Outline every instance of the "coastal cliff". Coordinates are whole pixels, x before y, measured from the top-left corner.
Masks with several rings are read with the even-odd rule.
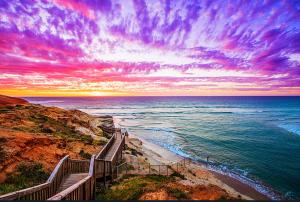
[[[0,96],[0,195],[6,193],[32,186],[45,182],[51,172],[60,159],[67,155],[74,159],[90,159],[92,154],[98,153],[115,131],[113,117],[109,116],[96,117],[77,110],[66,110],[55,107],[47,107],[37,104],[32,104],[23,99]],[[132,199],[145,200],[172,200],[181,199],[204,200],[237,199],[267,199],[249,188],[239,189],[244,186],[240,184],[235,188],[223,182],[216,175],[200,165],[193,163],[175,168],[173,162],[182,160],[182,158],[157,146],[141,140],[129,134],[126,138],[126,148],[123,156],[127,166],[128,174],[124,174],[118,181],[113,183],[106,189],[97,193],[97,199],[103,199],[128,200]],[[148,174],[150,164],[155,165],[167,165],[173,173],[165,176],[156,174]],[[148,172],[140,174],[143,170]]]
[[[75,159],[89,159],[92,154],[99,152],[102,147],[108,140],[114,130],[113,120],[111,116],[99,117],[95,117],[77,110],[66,110],[55,107],[46,107],[41,105],[28,103],[26,100],[1,95],[0,98],[0,194],[13,191],[34,185],[45,181],[60,159],[67,155]],[[33,171],[39,171],[40,175],[35,178],[28,174]]]

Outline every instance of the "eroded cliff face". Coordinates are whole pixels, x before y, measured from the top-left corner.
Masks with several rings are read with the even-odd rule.
[[[12,98],[5,96],[0,96],[0,183],[5,182],[8,176],[16,174],[17,167],[20,163],[29,162],[35,162],[43,165],[43,169],[49,173],[52,171],[58,162],[63,156],[68,155],[75,159],[81,159],[88,158],[92,155],[100,151],[103,146],[111,136],[114,129],[112,117],[108,116],[102,117],[95,117],[77,110],[66,110],[55,107],[46,107],[41,105],[31,104],[24,100],[17,98]]]
[[[12,105],[21,104],[27,104],[29,103],[25,100],[20,98],[10,97],[8,96],[0,95],[0,106]]]
[[[71,158],[78,159],[83,159],[86,157],[82,155],[82,151],[84,151],[84,154],[88,156],[94,153],[98,152],[101,147],[100,145],[95,145],[76,140],[70,140],[59,138],[53,137],[48,135],[14,131],[0,129],[0,143],[2,156],[0,162],[0,183],[4,183],[7,178],[7,176],[11,175],[16,174],[16,170],[18,166],[22,163],[26,163],[31,162],[43,164],[43,168],[47,173],[51,173],[54,168],[61,158],[62,158],[66,155],[70,155]]]

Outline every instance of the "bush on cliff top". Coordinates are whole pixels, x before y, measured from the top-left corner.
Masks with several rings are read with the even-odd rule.
[[[44,183],[47,179],[49,175],[44,169],[42,165],[42,164],[35,162],[21,162],[17,167],[17,173],[12,175],[9,175],[4,183],[0,184],[0,194],[3,194],[26,188],[37,185],[37,184]]]
[[[175,178],[166,176],[158,175],[137,176],[133,175],[125,175],[119,182],[115,183],[108,189],[103,190],[102,192],[97,194],[97,200],[136,200],[140,198],[144,193],[157,191],[158,190],[163,187],[169,182],[173,181],[174,179]],[[176,194],[182,197],[183,195],[174,192],[174,196]]]
[[[88,153],[81,149],[79,153],[80,156],[85,159],[91,159],[91,156],[93,156],[89,153]]]

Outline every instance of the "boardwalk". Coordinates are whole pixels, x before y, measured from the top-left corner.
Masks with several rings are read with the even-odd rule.
[[[117,129],[109,141],[97,155],[92,156],[91,160],[74,160],[69,158],[69,156],[65,156],[56,166],[46,183],[0,196],[0,200],[25,200],[23,199],[32,200],[58,200],[69,199],[73,200],[77,199],[86,200],[90,200],[95,198],[95,183],[98,177],[101,180],[113,180],[115,175],[114,173],[122,156],[122,152],[125,145],[125,134],[119,129]]]
[[[58,190],[58,193],[63,191],[75,184],[79,181],[83,179],[88,176],[88,173],[79,173],[77,174],[71,174],[65,177],[65,178],[62,182]]]
[[[105,156],[104,160],[105,159],[107,161],[111,161],[113,157],[113,156],[120,146],[122,140],[122,136],[121,133],[117,132],[119,133],[116,133],[116,138],[113,145],[110,148]]]
[[[111,138],[108,142],[97,155],[93,155],[90,160],[78,160],[70,159],[69,156],[65,156],[56,166],[46,183],[0,196],[0,200],[90,200],[95,199],[96,181],[105,183],[118,179],[118,175],[123,166],[128,174],[127,166],[127,162],[121,164],[122,152],[125,147],[125,137],[128,133],[117,128],[116,130]],[[150,165],[145,169],[140,169],[140,165],[138,163],[138,170],[134,170],[132,174],[143,174],[141,175],[149,174],[170,175],[177,168],[178,173],[178,166],[185,166],[187,162],[191,162],[184,159],[179,162],[169,165]]]

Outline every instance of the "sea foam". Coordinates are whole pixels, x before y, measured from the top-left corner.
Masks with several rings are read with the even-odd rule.
[[[284,129],[289,132],[299,135],[300,135],[300,123],[299,125],[295,124],[279,124],[278,126],[283,129]]]

